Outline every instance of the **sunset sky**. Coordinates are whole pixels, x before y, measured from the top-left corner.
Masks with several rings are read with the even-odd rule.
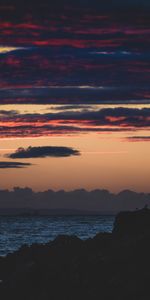
[[[18,1],[0,5],[0,189],[29,186],[36,191],[42,191],[50,188],[56,190],[63,189],[68,190],[84,188],[88,190],[103,188],[115,192],[125,189],[129,189],[137,191],[150,192],[150,64],[150,6],[148,1],[128,1],[124,4],[120,5],[118,0],[113,0],[114,6],[105,5],[107,1],[102,1],[100,6],[97,1],[79,1],[75,4],[71,1],[64,1],[64,6],[57,0],[55,5],[51,5],[45,0],[43,4],[32,1],[21,7]],[[22,157],[15,151],[22,146]],[[31,145],[32,155],[26,152]]]

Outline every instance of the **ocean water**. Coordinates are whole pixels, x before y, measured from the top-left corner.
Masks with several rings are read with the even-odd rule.
[[[4,256],[20,248],[24,244],[41,243],[43,244],[51,240],[55,239],[56,236],[63,234],[72,235],[76,235],[82,239],[85,239],[93,236],[100,232],[111,232],[112,230],[114,220],[114,216],[16,216],[0,216],[0,256]]]

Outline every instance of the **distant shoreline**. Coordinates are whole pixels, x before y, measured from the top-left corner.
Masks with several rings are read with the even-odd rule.
[[[0,217],[41,217],[47,217],[52,216],[56,217],[63,216],[67,217],[68,216],[114,216],[118,213],[117,212],[99,211],[89,211],[75,210],[71,210],[57,209],[52,210],[46,209],[38,210],[16,209],[3,209],[5,210],[0,210]]]

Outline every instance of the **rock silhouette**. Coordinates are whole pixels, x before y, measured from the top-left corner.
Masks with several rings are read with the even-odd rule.
[[[74,300],[78,299],[87,300],[99,300],[97,299],[107,300],[111,299],[122,300],[130,299],[135,300],[146,300],[150,299],[149,281],[150,263],[150,210],[146,208],[133,212],[125,212],[117,215],[112,233],[99,233],[94,238],[83,241],[75,236],[58,236],[55,240],[44,245],[34,244],[30,247],[25,245],[14,253],[0,258],[0,299],[6,300],[10,299],[21,300],[47,300],[51,299],[56,300],[60,299],[65,300]]]
[[[117,215],[115,221],[113,231],[114,234],[121,236],[129,236],[143,234],[150,231],[150,208],[149,210],[146,204],[144,208],[140,210],[136,210],[135,212],[122,212]]]

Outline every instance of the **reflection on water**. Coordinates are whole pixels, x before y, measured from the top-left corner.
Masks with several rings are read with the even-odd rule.
[[[111,232],[114,220],[114,216],[34,216],[24,217],[20,216],[14,217],[6,217],[2,216],[4,217],[0,217],[0,256],[4,255],[17,249],[23,244],[41,243],[45,243],[49,241],[54,239],[56,236],[61,234],[76,235],[82,239],[85,239],[89,237],[93,237],[96,233],[101,232]]]

